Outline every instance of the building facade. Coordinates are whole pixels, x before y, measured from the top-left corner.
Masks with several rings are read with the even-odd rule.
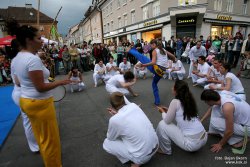
[[[176,37],[182,37],[186,36],[193,37],[198,37],[202,35],[206,38],[211,35],[213,37],[216,35],[235,35],[236,32],[241,32],[245,38],[246,34],[250,33],[250,2],[247,0],[167,0],[108,0],[101,6],[104,37],[104,42],[107,43],[110,41],[123,41],[127,39],[131,41],[136,41],[136,39],[142,39],[145,41],[149,41],[152,39],[165,37],[167,41],[172,35]]]

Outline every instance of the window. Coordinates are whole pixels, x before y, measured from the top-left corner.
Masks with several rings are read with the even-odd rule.
[[[215,0],[214,3],[214,10],[221,11],[222,9],[222,0]]]
[[[247,0],[244,0],[243,7],[242,13],[243,12],[242,14],[247,14]]]
[[[122,27],[122,23],[121,18],[122,17],[118,18],[118,28],[121,28]]]
[[[127,0],[123,0],[123,4],[126,4],[127,2]]]
[[[110,30],[110,26],[109,28],[110,24],[108,22],[107,24],[107,32],[111,31]]]
[[[112,14],[112,4],[113,6],[112,1],[109,5],[110,14],[111,12]]]
[[[121,0],[117,0],[117,8],[120,8],[121,4]]]
[[[153,3],[153,17],[159,16],[160,14],[160,1],[159,0]]]
[[[146,7],[143,7],[143,20],[145,20],[149,18],[148,13],[148,6],[144,6]]]
[[[124,26],[127,26],[128,20],[127,19],[127,15],[124,15]]]
[[[135,23],[136,19],[135,21],[135,11],[132,11],[131,14],[131,22],[132,24]]]
[[[106,27],[106,25],[104,25],[104,33],[106,33],[107,32]]]
[[[193,5],[197,4],[197,0],[178,0],[178,6],[182,6]]]
[[[115,22],[111,21],[111,26],[110,30],[112,31],[114,28],[114,23]]]
[[[228,0],[227,7],[227,12],[233,13],[231,12],[233,12],[234,0]]]

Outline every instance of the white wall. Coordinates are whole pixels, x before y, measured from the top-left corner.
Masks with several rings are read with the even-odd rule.
[[[203,22],[201,26],[200,33],[201,34],[196,33],[198,34],[196,35],[203,35],[203,39],[205,39],[206,40],[209,35],[210,37],[211,31],[211,23],[209,23]],[[200,36],[196,36],[198,37]]]
[[[171,31],[172,33],[171,28],[171,24],[166,24],[168,25],[163,26],[162,31],[162,37],[165,37],[165,40],[169,40],[171,37]]]

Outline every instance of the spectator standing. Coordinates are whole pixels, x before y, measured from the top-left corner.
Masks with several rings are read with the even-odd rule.
[[[234,36],[233,51],[234,59],[233,66],[231,67],[235,68],[237,66],[240,55],[241,49],[243,42],[241,37],[241,33],[239,32],[237,32],[235,38]]]
[[[67,75],[70,70],[71,68],[71,63],[69,51],[67,47],[68,46],[64,47],[64,51],[62,52],[62,56],[64,67],[65,72]]]
[[[117,63],[118,67],[119,65],[122,61],[124,56],[124,52],[125,50],[123,46],[122,47],[122,42],[119,42],[119,44],[117,48]]]

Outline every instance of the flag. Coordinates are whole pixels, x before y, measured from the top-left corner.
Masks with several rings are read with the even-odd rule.
[[[55,40],[58,39],[59,35],[60,36],[57,31],[56,27],[53,25],[52,26],[50,31],[51,37],[51,39]]]

